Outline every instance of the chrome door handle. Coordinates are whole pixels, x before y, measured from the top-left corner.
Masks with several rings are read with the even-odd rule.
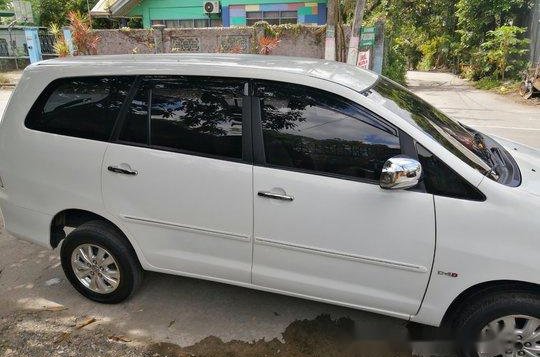
[[[122,168],[118,166],[108,166],[108,170],[115,173],[119,173],[123,174],[130,175],[134,176],[138,174],[138,171],[124,168]]]
[[[258,194],[258,196],[268,198],[280,200],[289,201],[293,201],[295,197],[284,194],[280,194],[268,191],[259,191]]]

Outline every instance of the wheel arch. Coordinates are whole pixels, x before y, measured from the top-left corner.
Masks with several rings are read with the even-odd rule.
[[[505,292],[530,292],[540,294],[540,285],[538,284],[523,281],[509,280],[494,280],[492,281],[484,282],[471,286],[458,295],[452,302],[446,311],[441,322],[441,326],[451,327],[453,324],[455,319],[469,302],[489,294]]]

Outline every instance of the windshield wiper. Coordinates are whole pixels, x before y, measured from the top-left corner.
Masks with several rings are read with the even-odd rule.
[[[485,142],[484,138],[480,133],[476,132],[475,134],[474,132],[474,142],[475,146],[479,149],[483,157],[483,159],[489,163],[492,169],[496,164],[493,153],[489,150]]]
[[[503,160],[500,152],[498,148],[494,147],[488,148],[485,142],[483,135],[478,132],[474,132],[474,137],[475,143],[490,164],[490,168],[485,174],[485,176],[491,176],[497,181],[504,176],[504,170],[507,169],[505,161]],[[499,171],[503,168],[503,172]]]

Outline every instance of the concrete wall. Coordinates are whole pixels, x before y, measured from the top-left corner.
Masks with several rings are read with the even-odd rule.
[[[325,26],[303,26],[296,30],[283,32],[280,37],[280,42],[277,48],[272,53],[272,55],[277,55],[301,57],[316,58],[324,58],[325,30]]]
[[[230,52],[251,53],[253,52],[255,33],[254,29],[245,27],[246,28],[213,28],[191,29],[165,29],[163,35],[164,52],[169,53],[177,53],[196,52],[207,53],[222,52],[226,53]]]
[[[140,53],[142,54],[155,53],[153,30],[139,29],[131,29],[129,30],[95,30],[100,38],[97,49],[97,54],[123,54]]]
[[[214,53],[218,52],[231,53],[258,53],[258,39],[265,34],[263,30],[250,27],[237,27],[233,28],[174,29],[165,29],[161,31],[156,29],[145,29],[125,31],[121,30],[96,30],[101,39],[98,48],[98,54],[161,53],[184,53],[188,52],[201,53]],[[324,58],[324,26],[293,26],[280,28],[280,44],[271,54],[280,55],[319,58]],[[158,47],[160,42],[162,42],[162,48]]]

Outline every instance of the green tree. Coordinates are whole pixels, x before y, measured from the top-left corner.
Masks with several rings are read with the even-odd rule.
[[[527,29],[514,26],[504,25],[487,33],[487,41],[484,42],[481,47],[485,52],[488,63],[494,67],[499,78],[504,80],[506,73],[511,72],[519,73],[527,62],[524,58],[528,51],[529,43],[528,39],[519,38]]]
[[[11,6],[11,1],[9,0],[0,0],[0,9],[9,9]]]
[[[460,35],[460,43],[458,50],[462,56],[462,61],[468,61],[475,51],[485,40],[488,32],[509,23],[522,26],[526,25],[528,16],[535,0],[458,0],[456,7],[456,15],[458,27],[458,31]]]
[[[508,56],[504,56],[507,62],[495,65],[496,60],[487,58],[486,51],[490,48],[492,59],[495,52],[493,40],[499,35],[491,32],[509,24],[520,27],[528,25],[530,13],[534,0],[367,0],[365,18],[368,25],[380,19],[385,21],[385,39],[386,51],[383,72],[396,81],[403,82],[406,69],[416,69],[447,68],[457,72],[465,71],[466,76],[476,80],[492,74],[495,69],[501,78],[499,66],[505,64],[504,76],[515,76],[523,62],[519,53],[523,50],[522,43],[517,42],[510,45]],[[354,0],[343,0],[344,18],[348,18],[347,12],[352,12]],[[522,37],[520,33],[516,33],[515,41]],[[513,52],[517,45],[517,52]],[[482,46],[484,42],[490,43]]]
[[[69,24],[68,15],[69,11],[75,11],[84,14],[88,13],[87,0],[32,0],[33,9],[37,16],[36,16],[40,25],[48,27],[52,24],[63,26]],[[91,9],[96,4],[98,0],[89,0],[88,3]]]

